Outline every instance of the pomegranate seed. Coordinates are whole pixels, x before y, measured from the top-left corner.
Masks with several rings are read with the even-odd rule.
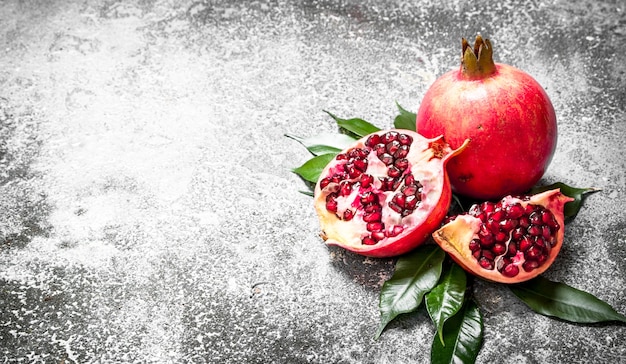
[[[381,221],[382,217],[382,213],[380,211],[376,211],[374,212],[368,213],[364,213],[363,218],[364,221],[367,222],[376,222]],[[373,205],[376,206],[380,206],[378,205]]]
[[[506,251],[507,250],[504,244],[497,243],[493,245],[492,252],[497,255],[503,255]]]
[[[502,210],[498,208],[494,210],[494,212],[490,215],[490,219],[491,219],[499,223],[500,221],[504,220],[505,216],[505,212]]]
[[[336,198],[336,193],[330,193],[326,198],[326,209],[331,212],[337,212],[337,207],[338,209]]]
[[[352,219],[354,216],[354,212],[352,210],[348,209],[346,211],[345,209],[343,216],[343,220],[347,221],[352,220]]]
[[[362,174],[362,172],[353,165],[346,165],[347,172],[349,177],[352,179],[356,178]]]
[[[522,216],[519,220],[519,226],[523,228],[527,228],[531,225],[530,220],[527,216]]]
[[[397,151],[393,154],[395,158],[399,159],[403,159],[407,157],[409,153],[410,149],[410,147],[406,145],[401,145]]]
[[[482,250],[482,257],[484,257],[492,261],[495,259],[495,256],[493,252],[489,250]]]
[[[507,264],[509,265],[505,265],[501,271],[502,275],[503,275],[510,278],[514,277],[519,274],[519,269],[516,265],[512,264]]]
[[[542,224],[542,222],[541,213],[535,211],[529,215],[530,223],[534,225],[538,225]]]
[[[362,239],[362,244],[365,245],[374,245],[378,242],[368,236]]]
[[[529,204],[525,206],[525,210],[524,215],[530,215],[533,211],[534,213],[535,209],[534,205]]]
[[[404,207],[405,205],[405,196],[402,194],[397,194],[392,198],[392,202],[401,207]]]
[[[359,170],[359,171],[364,172],[367,170],[367,166],[368,164],[367,159],[356,159],[354,162],[354,167]]]
[[[496,234],[495,235],[495,240],[499,242],[505,242],[508,240],[509,236],[505,232],[501,231]]]
[[[524,255],[527,260],[530,260],[538,258],[542,253],[542,249],[535,246],[531,246],[525,253]]]
[[[323,178],[320,182],[320,188],[323,189],[329,185],[331,181],[330,182],[330,178],[326,177],[327,178]]]
[[[519,219],[524,213],[524,208],[518,203],[516,203],[512,205],[508,205],[506,208],[506,214],[507,218],[512,219]]]
[[[469,247],[470,251],[474,252],[480,249],[481,243],[479,239],[474,239],[469,243]]]
[[[379,144],[377,144],[374,148],[374,152],[375,150],[376,155],[380,157],[382,155],[386,153],[386,149],[385,144],[381,143]]]
[[[505,231],[508,232],[509,232],[515,228],[516,228],[519,222],[515,219],[506,219],[500,222],[500,228]]]
[[[534,246],[540,248],[542,251],[546,246],[545,241],[542,237],[538,236],[533,238],[533,244]]]
[[[366,141],[365,145],[369,147],[373,147],[378,144],[380,143],[380,135],[376,134],[371,134]]]
[[[338,160],[347,160],[348,158],[348,156],[347,155],[343,153],[340,153],[336,155],[335,159]]]
[[[532,246],[532,242],[531,241],[528,237],[524,236],[520,241],[519,246],[519,250],[523,252],[525,252]]]
[[[382,211],[382,206],[376,203],[372,203],[364,206],[364,212],[368,214]]]
[[[529,235],[534,236],[540,236],[542,233],[542,228],[536,225],[531,225],[528,229],[527,231]]]
[[[543,254],[545,255],[542,255],[537,258],[537,262],[538,266],[544,265],[543,264],[547,259],[547,254]]]
[[[534,260],[526,260],[522,265],[523,269],[527,272],[529,272],[535,269],[539,266],[538,262]]]
[[[394,131],[388,131],[388,132],[382,135],[381,138],[381,142],[385,144],[387,144],[397,139],[399,134],[398,132]]]
[[[387,174],[388,176],[395,179],[401,176],[402,175],[402,171],[396,167],[394,166],[390,166],[387,172]]]
[[[387,236],[389,237],[393,237],[397,236],[403,232],[404,231],[404,227],[400,225],[395,225],[387,232]]]
[[[392,141],[386,145],[386,150],[390,155],[394,155],[400,148],[401,145],[399,141],[395,140],[393,141]]]
[[[404,181],[405,185],[410,186],[408,185],[413,185],[415,183],[415,179],[413,175],[411,174],[407,174],[404,179]]]
[[[479,249],[475,251],[472,254],[472,256],[478,260],[481,256],[481,250]]]
[[[386,165],[388,166],[394,163],[394,157],[391,155],[387,153],[383,153],[383,154],[379,156],[379,159]]]
[[[517,248],[514,242],[510,242],[508,245],[508,249],[507,254],[509,256],[515,256],[517,252]]]
[[[371,236],[373,240],[379,241],[385,238],[385,234],[382,230],[380,231],[376,231],[371,233]]]
[[[367,174],[362,174],[360,178],[360,182],[362,187],[365,188],[369,188],[371,185],[373,181],[373,177],[371,175]]]
[[[420,200],[417,196],[413,195],[406,197],[405,206],[404,204],[405,209],[410,210],[415,210],[415,209],[420,201]]]
[[[404,134],[400,134],[398,137],[398,141],[403,145],[407,146],[411,144],[413,140],[411,136]]]
[[[345,180],[340,183],[339,195],[342,196],[349,196],[352,191],[352,185],[349,181]]]
[[[398,170],[403,171],[407,169],[409,165],[409,161],[406,158],[402,157],[401,157],[394,162],[394,168],[395,166]]]
[[[491,233],[496,234],[500,231],[499,222],[499,221],[489,218],[486,224],[491,232]]]
[[[490,202],[483,202],[481,205],[481,210],[487,214],[488,214],[492,213],[495,209],[495,204],[494,204]]]
[[[375,222],[368,222],[366,226],[367,230],[372,232],[381,231],[384,227],[384,226],[381,222],[377,221],[373,221]]]
[[[541,235],[544,239],[549,240],[552,235],[552,232],[549,226],[545,225],[543,226],[542,227],[542,233]]]
[[[364,205],[372,203],[376,203],[378,202],[378,198],[376,194],[375,194],[370,191],[365,191],[361,196],[360,202]]]
[[[494,269],[494,265],[493,261],[485,257],[481,257],[478,261],[479,265],[484,269],[488,270],[492,270]]]
[[[391,200],[388,204],[389,207],[394,211],[399,214],[401,214],[403,210],[402,206],[401,206],[397,204],[392,201]]]
[[[518,241],[523,237],[525,232],[523,228],[522,227],[518,227],[514,229],[512,233],[512,239],[516,241]]]

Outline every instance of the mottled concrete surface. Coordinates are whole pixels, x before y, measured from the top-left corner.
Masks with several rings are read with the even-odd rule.
[[[589,291],[626,314],[626,163],[623,155],[626,132],[626,10],[623,1],[381,1],[175,1],[171,0],[101,1],[6,1],[0,3],[0,362],[89,363],[136,362],[159,363],[427,363],[434,329],[424,311],[393,322],[378,342],[372,339],[379,320],[377,305],[380,286],[392,271],[393,261],[364,258],[326,247],[320,238],[311,199],[297,191],[306,185],[289,170],[308,159],[307,152],[283,133],[307,136],[337,130],[323,109],[344,117],[361,117],[388,128],[396,114],[395,101],[414,111],[428,86],[443,72],[458,66],[461,37],[473,38],[477,32],[493,40],[497,60],[525,69],[545,87],[555,106],[560,129],[558,150],[543,182],[561,181],[577,186],[603,189],[589,197],[579,216],[567,227],[565,247],[546,277]],[[534,314],[502,286],[480,282],[474,288],[485,320],[485,342],[478,363],[622,363],[626,361],[626,327],[620,324],[577,326]]]

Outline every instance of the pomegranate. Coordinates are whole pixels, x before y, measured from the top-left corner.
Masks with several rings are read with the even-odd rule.
[[[574,199],[563,195],[558,188],[535,195],[518,197],[507,196],[498,202],[485,202],[473,205],[467,213],[456,216],[433,234],[434,239],[455,261],[469,272],[488,280],[503,283],[519,283],[533,278],[544,272],[551,265],[561,249],[564,235],[564,205]]]
[[[460,69],[447,72],[435,81],[425,94],[416,116],[416,131],[428,138],[443,135],[452,148],[456,148],[469,138],[472,142],[462,155],[450,161],[448,170],[453,190],[458,194],[482,200],[497,199],[507,195],[524,193],[534,186],[543,175],[553,156],[557,140],[557,128],[555,111],[544,89],[528,74],[510,65],[495,63],[492,58],[492,47],[490,41],[477,36],[473,50],[466,40],[462,40],[462,57]]]
[[[441,223],[448,210],[452,194],[445,168],[447,161],[465,148],[466,142],[455,150],[451,149],[442,137],[427,139],[416,133],[408,130],[389,130],[372,133],[362,138],[338,154],[323,170],[314,189],[314,201],[322,231],[322,237],[328,245],[336,245],[362,255],[377,257],[389,257],[406,253],[424,242]]]

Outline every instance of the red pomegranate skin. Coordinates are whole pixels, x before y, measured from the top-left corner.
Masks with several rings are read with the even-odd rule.
[[[456,148],[469,138],[470,143],[464,152],[449,162],[448,171],[453,189],[456,193],[481,200],[496,199],[506,195],[524,193],[537,183],[545,172],[554,154],[557,142],[557,123],[554,109],[544,89],[528,74],[510,65],[495,63],[496,72],[485,77],[466,77],[461,69],[448,72],[436,80],[426,93],[417,114],[416,127],[418,132],[428,138],[443,135],[452,148]]]

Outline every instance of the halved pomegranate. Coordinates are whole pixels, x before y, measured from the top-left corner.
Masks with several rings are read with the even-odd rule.
[[[362,255],[377,257],[388,257],[403,254],[422,244],[441,223],[447,212],[451,199],[451,187],[444,167],[448,160],[465,148],[467,142],[453,151],[441,137],[429,139],[409,130],[388,130],[374,133],[364,137],[335,157],[324,169],[315,187],[314,200],[322,231],[322,236],[328,245],[336,245]]]
[[[564,220],[563,209],[565,204],[574,200],[562,194],[558,188],[531,196],[516,197],[508,196],[496,203],[489,202],[473,205],[467,213],[456,216],[433,234],[434,240],[460,265],[470,273],[488,280],[503,283],[518,283],[534,278],[548,269],[558,255],[562,245],[564,234]]]

